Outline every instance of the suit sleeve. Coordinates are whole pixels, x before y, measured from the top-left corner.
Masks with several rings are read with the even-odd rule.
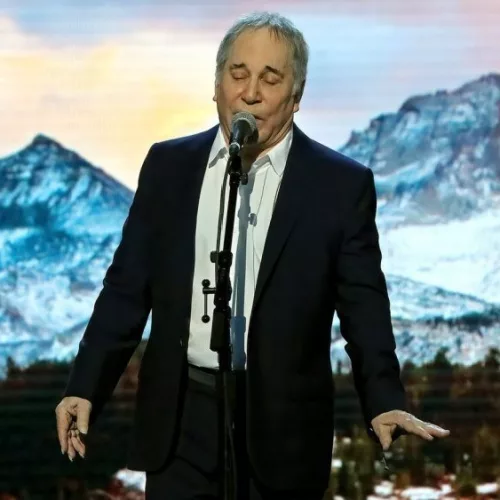
[[[77,396],[90,400],[93,405],[91,416],[91,423],[95,420],[105,403],[109,400],[116,385],[141,339],[151,308],[150,280],[148,267],[151,236],[151,188],[153,184],[151,176],[155,153],[155,145],[153,145],[146,156],[139,175],[138,186],[126,219],[123,226],[121,239],[105,275],[102,288],[95,302],[92,314],[80,343],[63,396]]]
[[[354,382],[358,394],[369,435],[376,440],[370,421],[376,416],[387,411],[406,408],[405,393],[400,377],[400,365],[395,353],[396,347],[392,327],[389,298],[385,278],[381,268],[381,255],[378,232],[375,220],[377,203],[373,172],[367,167],[362,189],[351,213],[347,215],[344,236],[339,255],[337,273],[336,309],[340,322],[341,333],[346,341],[346,350],[351,360]]]

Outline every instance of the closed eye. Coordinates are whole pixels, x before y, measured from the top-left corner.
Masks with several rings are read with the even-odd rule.
[[[242,71],[238,72],[232,72],[231,75],[233,79],[237,80],[241,80],[247,77],[247,75],[245,72],[241,72]]]

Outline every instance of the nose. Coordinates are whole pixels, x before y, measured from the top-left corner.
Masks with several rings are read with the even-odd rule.
[[[249,80],[243,91],[241,96],[244,102],[248,105],[257,103],[261,101],[261,94],[258,79],[249,79]]]

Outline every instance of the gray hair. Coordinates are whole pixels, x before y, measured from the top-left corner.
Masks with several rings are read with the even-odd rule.
[[[292,22],[280,14],[267,12],[255,12],[240,18],[232,25],[225,35],[220,44],[217,52],[216,61],[216,85],[220,82],[221,76],[229,55],[230,50],[237,37],[245,31],[250,30],[256,30],[262,28],[267,28],[276,36],[285,41],[291,49],[295,81],[294,83],[293,92],[300,99],[302,95],[307,75],[307,67],[309,55],[309,49],[302,33],[296,28]]]

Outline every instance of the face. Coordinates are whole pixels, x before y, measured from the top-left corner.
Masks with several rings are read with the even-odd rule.
[[[214,100],[217,104],[218,117],[225,136],[229,139],[232,117],[236,112],[245,111],[252,113],[256,118],[259,138],[254,150],[263,153],[281,140],[292,125],[294,113],[299,110],[299,103],[293,94],[294,75],[290,50],[284,41],[277,38],[267,29],[245,31],[235,40],[215,91]]]

